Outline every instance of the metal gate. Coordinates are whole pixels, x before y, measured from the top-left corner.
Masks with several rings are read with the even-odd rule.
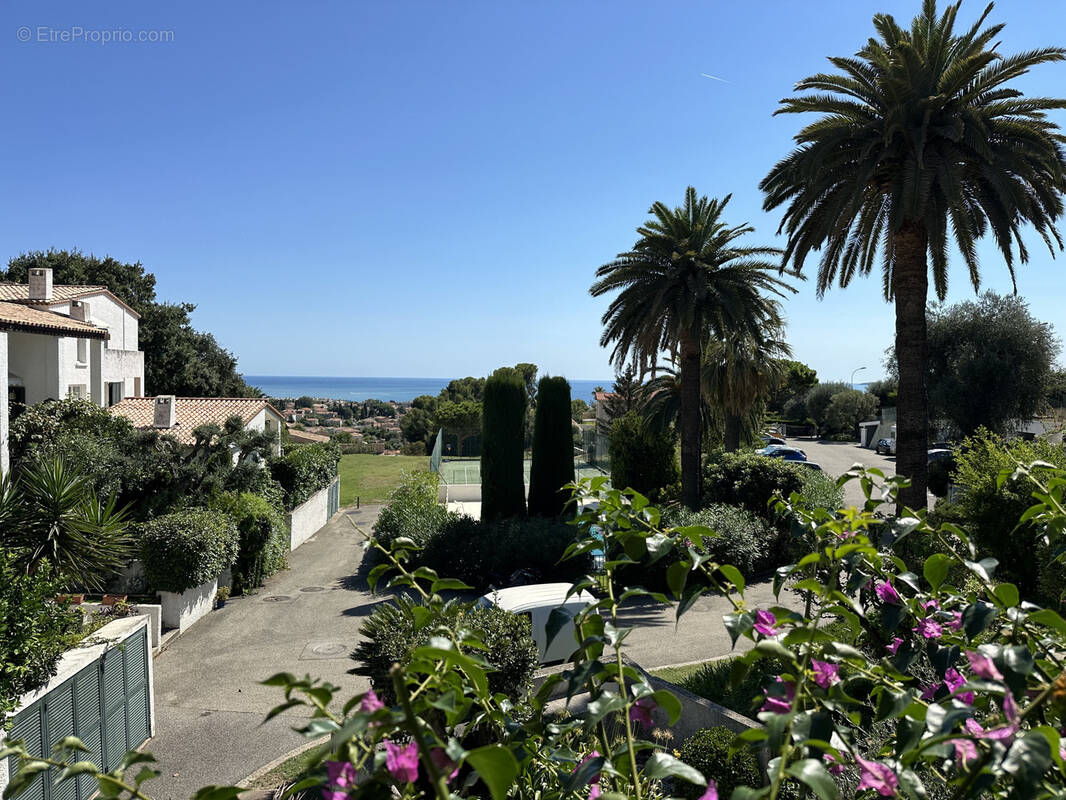
[[[126,752],[143,744],[150,735],[150,702],[148,682],[148,649],[147,628],[142,626],[131,636],[16,715],[9,738],[22,740],[31,754],[50,755],[53,746],[67,736],[77,736],[91,752],[77,756],[80,760],[91,760],[107,772],[118,766]],[[97,783],[91,776],[81,775],[55,783],[59,770],[51,769],[35,778],[20,796],[26,800],[85,800],[97,792]],[[9,759],[9,774],[14,775],[18,766],[17,758]]]
[[[333,516],[339,509],[339,497],[340,483],[339,478],[333,481],[328,488],[328,496],[327,500],[328,504],[327,516],[327,520]]]

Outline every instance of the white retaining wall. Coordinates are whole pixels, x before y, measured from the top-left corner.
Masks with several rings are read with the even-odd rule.
[[[339,477],[331,485],[318,491],[302,504],[293,509],[289,515],[290,531],[290,551],[295,549],[320,530],[329,521],[329,494],[333,485],[339,483]]]
[[[216,594],[220,585],[231,585],[231,573],[228,569],[220,575],[205,583],[179,594],[170,592],[160,591],[162,628],[177,628],[179,632],[184,632],[214,608]]]

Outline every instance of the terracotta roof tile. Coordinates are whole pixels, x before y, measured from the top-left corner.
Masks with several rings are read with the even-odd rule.
[[[109,290],[107,286],[99,285],[54,285],[52,299],[48,301],[40,300],[30,300],[29,295],[29,285],[11,282],[0,282],[0,301],[23,303],[33,305],[49,305],[100,294],[106,294],[129,311],[136,317],[141,318],[138,313]]]
[[[175,427],[168,429],[157,429],[162,433],[174,435],[182,443],[191,444],[195,441],[194,430],[201,425],[210,424],[221,426],[232,416],[239,416],[246,425],[266,407],[280,418],[281,414],[267,400],[252,398],[202,398],[176,397],[175,402]],[[126,417],[138,429],[154,429],[155,397],[131,397],[123,400],[107,409],[113,415]]]
[[[18,331],[92,339],[109,339],[107,330],[72,318],[63,314],[20,304],[0,301],[0,330]]]

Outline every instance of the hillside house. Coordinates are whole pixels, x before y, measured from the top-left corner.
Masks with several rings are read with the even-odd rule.
[[[21,330],[8,331],[8,398],[22,405],[71,396],[85,398],[105,408],[143,391],[144,355],[138,348],[138,330],[139,314],[103,286],[87,285],[54,285],[51,269],[35,268],[30,270],[29,284],[0,282],[0,301],[89,325],[96,332],[92,335],[37,335]]]
[[[77,366],[60,361],[60,355],[67,355],[67,347],[72,341],[76,350],[83,342],[87,352],[98,352],[110,333],[105,329],[51,310],[34,306],[0,301],[0,380],[4,385],[0,388],[0,471],[6,474],[9,467],[9,416],[21,409],[28,396],[36,396],[40,392],[50,392],[40,398],[64,396],[71,385],[70,376],[79,381],[81,373],[76,372]],[[45,363],[32,361],[33,354]],[[59,379],[67,375],[66,383]],[[15,409],[11,408],[13,402],[17,404]]]
[[[181,443],[190,445],[195,442],[194,430],[202,425],[213,424],[221,428],[230,417],[239,416],[247,430],[273,433],[276,441],[275,453],[280,455],[281,449],[280,433],[284,422],[282,415],[266,399],[248,398],[196,398],[162,395],[155,397],[129,397],[107,409],[114,415],[126,417],[138,429],[153,430],[172,435]]]

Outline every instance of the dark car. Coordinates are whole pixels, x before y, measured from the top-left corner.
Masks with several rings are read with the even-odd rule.
[[[778,447],[764,454],[772,458],[781,458],[785,460],[807,462],[807,457],[805,452],[797,448],[789,447]]]
[[[882,438],[877,443],[875,447],[876,454],[894,455],[896,450],[896,444],[894,439]]]
[[[767,434],[761,434],[760,437],[764,444],[764,446],[773,445],[784,445],[787,443],[783,438]]]
[[[927,463],[932,463],[936,461],[952,458],[953,456],[953,450],[945,448],[932,448],[927,451]]]

